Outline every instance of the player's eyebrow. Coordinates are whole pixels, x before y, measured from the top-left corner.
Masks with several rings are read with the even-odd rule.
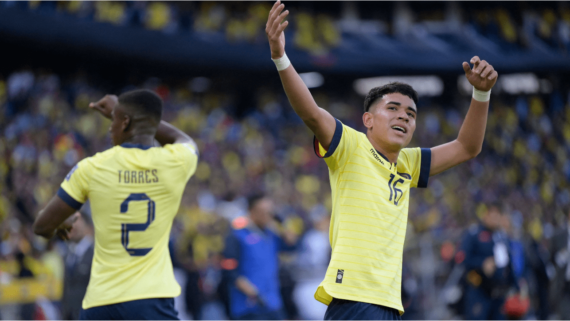
[[[401,102],[391,101],[386,104],[388,105],[393,104],[399,106],[401,106]],[[415,113],[417,114],[417,110],[414,108],[410,106],[408,106],[407,109],[411,110]]]

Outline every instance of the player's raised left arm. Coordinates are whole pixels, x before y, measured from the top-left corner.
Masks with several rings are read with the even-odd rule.
[[[196,145],[193,139],[188,135],[179,129],[169,123],[165,121],[161,121],[160,125],[158,127],[157,131],[155,135],[155,139],[162,145],[169,144],[190,144],[194,146],[197,151]]]
[[[431,148],[431,163],[430,176],[435,175],[477,156],[481,151],[485,133],[489,104],[488,93],[495,84],[498,78],[498,74],[490,64],[476,56],[469,61],[474,65],[472,70],[467,62],[463,62],[463,68],[467,79],[475,89],[473,98],[457,139],[451,142]]]

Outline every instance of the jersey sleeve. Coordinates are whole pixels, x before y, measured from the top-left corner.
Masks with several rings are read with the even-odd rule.
[[[198,159],[198,152],[195,145],[187,143],[179,143],[177,144],[170,144],[163,147],[168,149],[175,154],[176,158],[181,164],[185,174],[186,180],[190,179],[191,176],[195,173],[197,165]]]
[[[358,132],[355,130],[343,124],[336,118],[336,126],[331,143],[328,150],[324,149],[316,137],[314,137],[314,151],[319,158],[323,158],[331,170],[335,170],[343,166],[351,153],[358,147]]]
[[[398,170],[407,173],[411,176],[411,187],[423,188],[427,187],[431,164],[431,149],[427,148],[405,148],[401,150],[398,160]]]
[[[92,175],[92,162],[90,158],[86,158],[75,165],[66,176],[57,193],[60,198],[72,208],[79,210],[88,197],[89,191],[89,179]]]

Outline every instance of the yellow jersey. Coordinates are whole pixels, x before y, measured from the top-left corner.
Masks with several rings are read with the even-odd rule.
[[[123,144],[80,161],[70,172],[64,180],[57,194],[61,199],[74,208],[79,209],[85,201],[89,198],[95,231],[95,249],[89,284],[82,305],[83,309],[135,300],[153,298],[167,298],[179,296],[181,290],[174,277],[168,244],[172,222],[179,208],[184,189],[191,175],[195,172],[198,156],[194,146],[187,144],[169,144],[162,147],[153,147],[131,144]]]
[[[396,164],[391,163],[373,147],[366,135],[347,126],[336,120],[336,128],[329,150],[325,150],[315,138],[314,145],[318,157],[324,158],[329,170],[333,204],[329,236],[332,250],[332,256],[324,279],[315,293],[315,299],[327,305],[335,298],[381,305],[396,309],[403,313],[401,297],[402,261],[408,212],[409,194],[410,187],[427,187],[431,162],[431,149],[405,148],[401,150]]]

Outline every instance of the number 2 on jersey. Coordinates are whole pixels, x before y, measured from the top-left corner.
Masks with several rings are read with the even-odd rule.
[[[120,210],[121,213],[128,213],[128,206],[131,201],[148,201],[148,207],[147,223],[121,223],[121,241],[123,246],[126,250],[131,256],[143,256],[147,254],[153,248],[140,248],[136,249],[128,248],[129,242],[129,231],[145,231],[148,227],[155,219],[155,202],[151,199],[144,193],[132,193],[121,203]]]
[[[392,201],[392,198],[394,203],[397,207],[399,201],[403,195],[403,191],[395,186],[399,183],[404,183],[404,179],[400,179],[396,180],[392,185],[393,179],[394,181],[395,176],[394,174],[390,174],[390,180],[388,184],[390,191],[390,196],[389,201]],[[399,191],[399,196],[398,194]]]

